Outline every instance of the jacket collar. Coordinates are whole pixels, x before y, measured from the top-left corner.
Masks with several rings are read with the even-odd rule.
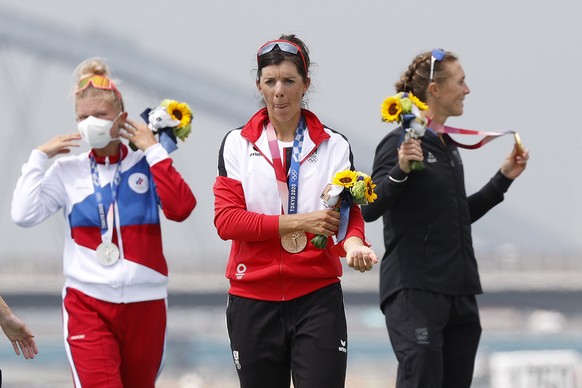
[[[262,135],[264,131],[264,126],[268,121],[268,116],[267,109],[263,108],[254,115],[253,116],[242,129],[241,135],[252,143],[255,144]],[[302,109],[302,114],[305,118],[310,138],[316,146],[330,137],[328,133],[324,131],[324,127],[315,114],[308,110]]]
[[[94,158],[97,164],[113,164],[117,163],[121,160],[125,159],[128,153],[128,149],[126,145],[120,142],[119,152],[115,155],[109,156],[99,156],[95,154],[94,150],[91,150],[88,156]]]

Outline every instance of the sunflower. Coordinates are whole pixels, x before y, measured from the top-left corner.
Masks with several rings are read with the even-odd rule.
[[[420,110],[424,110],[423,111],[428,109],[428,105],[423,102],[418,98],[411,93],[410,92],[408,97],[412,100],[412,101]]]
[[[372,203],[377,198],[377,194],[374,191],[375,186],[376,188],[376,184],[374,184],[370,176],[366,175],[364,177],[364,181],[366,184],[366,188],[365,197],[368,202],[368,203]]]
[[[168,113],[171,115],[173,119],[181,121],[178,127],[183,127],[190,124],[192,120],[192,112],[189,106],[185,103],[181,103],[177,101],[169,101],[167,108]]]
[[[333,178],[332,184],[338,185],[347,188],[351,187],[356,181],[358,177],[358,174],[354,171],[349,170],[345,170],[335,174]]]
[[[386,122],[390,122],[399,121],[402,111],[402,107],[400,103],[400,98],[396,96],[392,96],[385,99],[382,105],[381,111],[382,117],[382,121]]]
[[[192,113],[191,109],[187,103],[180,102],[173,100],[166,99],[160,104],[165,107],[168,113],[172,118],[172,119],[180,121],[179,125],[174,129],[174,134],[183,141],[187,138],[191,131]]]

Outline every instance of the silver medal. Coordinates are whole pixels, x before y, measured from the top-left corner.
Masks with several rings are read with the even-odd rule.
[[[119,248],[113,243],[103,242],[97,247],[96,254],[97,258],[102,265],[106,266],[110,266],[114,264],[119,260],[120,256]]]

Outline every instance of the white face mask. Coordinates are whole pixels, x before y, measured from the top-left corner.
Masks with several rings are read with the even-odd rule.
[[[121,113],[113,120],[102,119],[91,116],[78,123],[77,128],[83,140],[93,149],[101,149],[105,147],[113,140],[117,140],[120,138],[111,138],[111,130],[115,121],[121,114]]]

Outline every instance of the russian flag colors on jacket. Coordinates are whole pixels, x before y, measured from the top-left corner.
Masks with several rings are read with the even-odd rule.
[[[163,254],[159,208],[169,220],[181,221],[187,218],[196,205],[196,200],[189,187],[173,166],[171,158],[159,143],[144,151],[132,151],[122,144],[121,149],[120,179],[115,210],[115,228],[113,232],[113,242],[120,248],[121,258],[116,264],[109,266],[100,265],[96,257],[95,250],[102,241],[99,216],[91,172],[89,153],[58,158],[45,172],[48,156],[37,150],[33,150],[28,161],[22,168],[22,174],[15,189],[12,205],[12,217],[14,222],[21,226],[30,227],[40,223],[62,208],[67,222],[64,251],[64,261],[65,287],[72,287],[94,298],[114,303],[125,303],[161,299],[167,297],[168,268]],[[112,195],[111,185],[120,157],[102,158],[95,156],[104,203],[110,203]]]
[[[225,276],[230,280],[230,294],[261,300],[282,301],[299,297],[338,281],[343,272],[339,255],[331,249],[333,242],[330,237],[327,249],[321,250],[309,243],[303,251],[297,254],[287,253],[280,245],[278,219],[281,212],[281,204],[264,124],[268,118],[265,108],[254,115],[243,128],[229,132],[224,139],[219,152],[218,176],[214,185],[215,203],[215,223],[219,236],[225,240],[233,240]],[[319,197],[325,186],[336,172],[353,168],[351,149],[347,140],[340,134],[322,125],[318,118],[310,111],[302,110],[307,124],[301,155],[301,164],[299,178],[298,214],[324,209]],[[359,206],[354,205],[351,209],[347,237],[358,236],[364,241],[364,224]],[[312,234],[307,233],[308,241],[312,238]],[[339,252],[344,251],[339,243]]]

